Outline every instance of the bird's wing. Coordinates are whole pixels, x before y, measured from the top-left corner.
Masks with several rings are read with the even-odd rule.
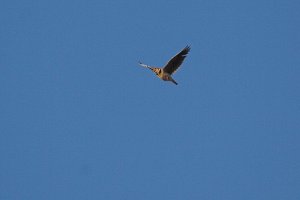
[[[189,52],[190,50],[190,46],[187,46],[182,50],[170,60],[168,62],[163,69],[165,73],[166,72],[170,74],[174,73],[180,66],[183,62],[185,58]]]

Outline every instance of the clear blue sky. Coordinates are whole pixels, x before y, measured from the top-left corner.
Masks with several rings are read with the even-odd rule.
[[[22,199],[39,200],[68,199],[74,200],[89,199],[117,200],[121,199],[162,200],[170,199],[175,200],[190,199],[213,200],[227,199],[234,200],[300,200],[300,52],[300,4],[298,0],[232,0],[148,1],[144,0],[88,1],[69,0],[33,1],[2,0],[0,7],[0,200],[17,200]],[[149,70],[138,66],[139,59],[148,65],[162,66],[186,45],[191,45],[192,49],[182,67],[174,76],[179,85],[161,81]]]

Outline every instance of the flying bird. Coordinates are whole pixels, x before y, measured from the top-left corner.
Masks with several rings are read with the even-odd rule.
[[[191,48],[189,47],[191,46],[187,46],[183,49],[176,55],[168,61],[166,65],[162,68],[152,67],[139,62],[140,65],[147,68],[151,70],[161,79],[165,81],[170,81],[177,85],[178,83],[173,79],[171,75],[176,72],[176,70],[180,67]]]

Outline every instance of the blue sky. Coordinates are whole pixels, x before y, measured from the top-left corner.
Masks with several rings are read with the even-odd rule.
[[[123,199],[164,200],[195,199],[208,200],[229,199],[233,200],[300,199],[300,80],[300,50],[299,1],[233,0],[147,1],[143,0],[121,1],[80,1],[76,0],[30,1],[3,0],[0,7],[0,161],[0,200],[25,199],[99,199],[112,200]],[[192,49],[182,67],[174,76],[179,86],[159,80],[151,71],[138,66],[139,59],[148,65],[162,66],[186,45],[191,45]]]

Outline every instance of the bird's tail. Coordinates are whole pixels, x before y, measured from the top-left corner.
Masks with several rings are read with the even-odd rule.
[[[155,72],[153,67],[147,65],[140,62],[139,61],[139,65],[143,67],[147,68],[154,72]]]
[[[143,67],[150,68],[148,65],[144,64],[143,63],[139,61],[139,63],[138,61],[139,65]]]

